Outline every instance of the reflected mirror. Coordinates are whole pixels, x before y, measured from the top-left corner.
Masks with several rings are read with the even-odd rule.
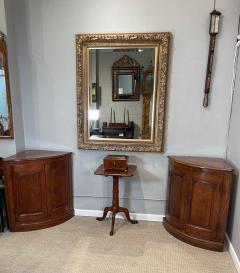
[[[113,60],[112,69],[112,101],[138,101],[140,98],[140,63],[133,58],[135,54],[131,54],[125,55],[126,49],[123,50],[119,49],[112,49],[112,56]],[[143,49],[134,48],[127,51],[130,53],[135,52],[142,53]],[[116,60],[120,55],[120,59]],[[143,57],[144,56],[140,56],[140,59]],[[139,59],[139,56],[135,56],[138,57]]]
[[[0,31],[0,138],[13,138],[12,114],[11,109],[10,87],[9,82],[7,55],[6,45],[5,43],[4,36]]]
[[[161,151],[163,139],[164,107],[166,87],[167,68],[170,33],[157,33],[147,34],[123,34],[117,35],[112,34],[100,35],[102,34],[95,35],[82,34],[76,35],[77,49],[78,126],[79,148],[89,149],[110,150],[147,151]]]
[[[125,73],[121,74],[119,73],[118,77],[117,94],[120,95],[129,95],[133,94],[135,89],[134,84],[135,81],[133,76],[134,75]]]

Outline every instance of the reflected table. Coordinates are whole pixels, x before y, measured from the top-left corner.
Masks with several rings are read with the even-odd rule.
[[[119,206],[119,177],[130,177],[134,176],[134,173],[136,169],[136,165],[130,165],[128,166],[128,170],[126,172],[120,171],[105,171],[102,163],[97,169],[94,174],[97,175],[108,176],[112,176],[113,178],[113,185],[112,202],[112,206],[106,207],[105,207],[103,212],[103,216],[97,218],[98,221],[102,221],[106,218],[108,211],[112,212],[112,221],[110,235],[113,236],[114,232],[115,217],[117,213],[121,212],[124,213],[128,221],[133,224],[137,224],[139,222],[135,220],[131,220],[128,209]]]

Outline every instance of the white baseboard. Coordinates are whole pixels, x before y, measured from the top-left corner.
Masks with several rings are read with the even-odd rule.
[[[227,234],[226,235],[227,242],[228,246],[228,249],[233,261],[238,272],[239,273],[240,273],[240,262],[238,257],[232,244]]]
[[[135,220],[153,221],[159,222],[163,222],[164,215],[150,214],[134,213],[130,213],[130,216]],[[98,217],[102,216],[102,213],[104,213],[100,210],[91,210],[75,209],[75,215],[78,216],[83,216]],[[122,213],[118,213],[116,216],[116,218],[118,218],[123,219],[124,217]]]

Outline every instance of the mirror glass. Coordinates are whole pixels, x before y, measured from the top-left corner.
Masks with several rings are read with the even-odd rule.
[[[11,102],[9,86],[8,66],[7,59],[7,55],[6,46],[4,38],[5,37],[0,31],[0,138],[12,138],[13,136],[12,116],[11,111]]]
[[[128,95],[133,93],[133,76],[132,74],[122,73],[124,74],[119,74],[118,79],[118,94],[121,95]]]
[[[88,53],[88,86],[89,90],[88,119],[88,129],[89,139],[100,140],[112,138],[125,140],[134,139],[152,139],[153,135],[154,119],[154,100],[155,86],[154,81],[156,57],[156,47],[130,48],[89,48]],[[148,72],[149,76],[147,85],[148,91],[148,107],[145,106],[146,102],[144,88],[146,71],[148,71],[151,65],[152,70],[151,74]],[[146,127],[148,131],[146,134]]]
[[[7,94],[6,79],[6,75],[4,67],[4,56],[2,52],[0,50],[0,136],[5,136],[9,135],[9,118],[8,101]]]

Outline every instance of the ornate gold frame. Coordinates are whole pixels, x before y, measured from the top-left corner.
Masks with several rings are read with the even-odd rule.
[[[7,100],[9,115],[9,135],[0,135],[0,139],[13,139],[14,137],[13,121],[12,108],[11,98],[10,85],[9,75],[8,60],[7,51],[6,38],[5,34],[0,31],[0,49],[4,55],[5,59],[5,76],[6,86]]]
[[[76,49],[77,93],[77,116],[78,138],[78,148],[92,150],[123,151],[152,152],[162,152],[163,148],[164,124],[166,91],[167,87],[168,67],[168,63],[170,44],[170,40],[171,34],[167,32],[162,32],[158,33],[129,33],[107,34],[76,34]],[[126,140],[109,139],[105,140],[90,140],[88,132],[88,117],[87,113],[88,109],[88,49],[91,48],[112,47],[134,48],[139,47],[152,47],[156,48],[158,64],[155,74],[156,79],[155,84],[155,106],[153,136],[152,139],[146,140],[147,139],[136,140],[138,139]]]

